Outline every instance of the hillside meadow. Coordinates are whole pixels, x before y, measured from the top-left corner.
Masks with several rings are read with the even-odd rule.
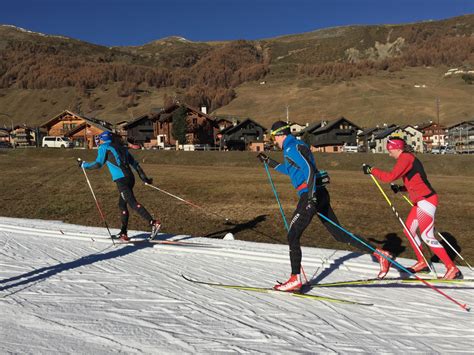
[[[221,238],[228,232],[234,233],[236,239],[273,243],[286,243],[286,236],[283,223],[265,171],[253,152],[195,152],[133,151],[143,168],[159,187],[201,206],[210,212],[216,212],[230,219],[229,223],[213,214],[192,208],[137,181],[135,192],[138,200],[162,221],[165,233]],[[70,223],[95,226],[102,225],[83,174],[75,161],[78,156],[88,161],[95,159],[96,151],[78,150],[18,149],[0,151],[0,216],[60,220]],[[329,171],[331,178],[329,188],[333,207],[341,223],[352,232],[371,239],[378,245],[386,245],[401,256],[414,257],[402,233],[402,228],[371,179],[360,171],[363,162],[388,170],[394,161],[385,155],[363,154],[319,154],[315,155],[318,167]],[[440,196],[440,206],[437,213],[436,226],[451,242],[460,246],[462,255],[473,263],[474,255],[472,232],[474,225],[474,156],[446,156],[420,155],[432,184]],[[99,171],[89,171],[88,175],[111,228],[119,228],[118,193],[105,168]],[[302,245],[342,249],[351,249],[334,241],[316,219],[302,237]],[[298,201],[287,177],[273,172],[273,177],[288,219]],[[401,197],[394,195],[385,184],[384,189],[404,217],[410,208]],[[145,223],[131,212],[130,229],[147,230]],[[281,161],[281,152],[272,152],[270,156]]]

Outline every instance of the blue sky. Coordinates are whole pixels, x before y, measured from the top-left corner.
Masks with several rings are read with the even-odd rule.
[[[179,35],[194,41],[230,40],[241,39],[262,39],[281,35],[305,32],[328,27],[357,24],[392,24],[433,20],[474,13],[474,0],[271,0],[167,0],[28,0],[3,0],[0,9],[0,24],[9,24],[44,33],[62,35],[98,44],[111,46],[120,45],[140,45],[154,40],[173,35]]]

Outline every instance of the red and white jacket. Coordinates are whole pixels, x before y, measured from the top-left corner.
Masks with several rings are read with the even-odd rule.
[[[372,168],[371,173],[378,179],[384,182],[389,183],[401,178],[412,202],[416,203],[421,200],[436,195],[435,191],[431,186],[428,180],[422,164],[413,154],[404,152],[403,151],[398,158],[391,172],[387,172],[376,168]]]

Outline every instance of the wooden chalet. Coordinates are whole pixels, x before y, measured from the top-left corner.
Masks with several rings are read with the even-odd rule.
[[[146,114],[136,118],[131,121],[127,122],[121,122],[116,125],[116,129],[117,133],[121,136],[123,141],[126,142],[143,146],[155,142],[151,145],[156,145],[156,137],[154,133],[154,121],[157,115],[155,114]]]
[[[212,117],[201,111],[186,104],[174,103],[174,104],[164,109],[154,117],[154,136],[157,137],[157,145],[162,148],[169,146],[176,146],[177,140],[172,136],[173,114],[183,105],[186,109],[186,117],[187,131],[186,136],[187,144],[192,145],[205,145],[214,146],[216,141],[215,137],[216,129],[215,122]]]
[[[95,118],[92,118],[80,115],[67,110],[65,110],[42,125],[40,127],[46,130],[48,136],[62,136],[70,138],[74,143],[76,147],[83,147],[91,149],[96,146],[95,141],[95,137],[105,131],[113,132],[113,125],[106,121]]]
[[[241,150],[264,151],[264,134],[267,129],[251,119],[247,119],[242,122],[229,127],[219,132],[222,135],[221,144],[225,150]]]
[[[312,151],[329,152],[343,152],[343,148],[345,145],[354,146],[357,144],[357,132],[360,131],[360,127],[344,117],[342,117],[333,121],[323,121],[319,123],[311,125],[301,131],[300,130],[300,135],[308,134],[308,138],[312,146]]]
[[[447,127],[438,124],[431,122],[427,123],[423,123],[415,126],[415,128],[422,132],[423,136],[423,143],[427,151],[431,151],[435,147],[439,148],[446,146],[447,142]]]

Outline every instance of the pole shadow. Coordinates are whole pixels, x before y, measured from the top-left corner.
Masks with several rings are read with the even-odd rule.
[[[332,273],[338,269],[345,261],[355,258],[361,255],[360,253],[352,252],[337,259],[327,268],[322,271],[318,276],[308,281],[310,286],[307,290],[303,289],[302,292],[303,293],[309,292],[313,287],[317,287],[317,284],[327,277]]]
[[[232,226],[228,228],[222,229],[218,231],[212,232],[202,237],[209,238],[223,238],[227,233],[231,233],[235,235],[243,231],[247,230],[251,230],[258,234],[262,235],[273,240],[277,240],[270,235],[266,234],[266,233],[255,230],[258,225],[259,224],[267,219],[267,215],[260,215],[246,222],[240,223],[232,223]]]
[[[62,272],[78,268],[79,267],[93,264],[98,262],[125,256],[141,249],[152,247],[152,244],[145,243],[137,245],[131,244],[127,244],[127,248],[118,248],[106,253],[96,253],[82,257],[76,260],[68,262],[40,268],[9,278],[0,280],[0,291],[5,291],[17,287],[27,285],[25,287],[5,295],[2,297],[7,297],[47,279]]]

